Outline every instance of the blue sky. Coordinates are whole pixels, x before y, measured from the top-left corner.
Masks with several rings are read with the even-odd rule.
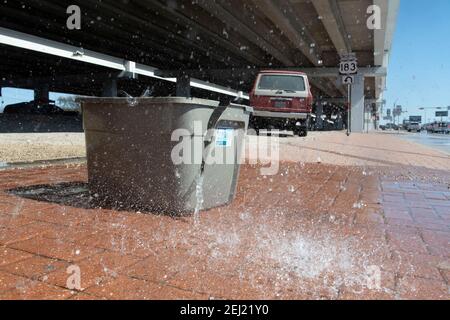
[[[450,106],[450,0],[435,0],[431,1],[421,0],[402,0],[399,13],[388,72],[387,89],[385,95],[387,102],[387,108],[391,108],[395,102],[409,111],[405,116],[420,115],[424,118],[424,112],[417,109],[421,107],[445,107]],[[427,117],[434,121],[434,111],[430,109],[427,113]]]
[[[391,108],[396,102],[409,112],[403,116],[418,115],[424,116],[424,112],[417,109],[421,107],[441,107],[445,108],[450,105],[450,0],[402,0],[401,2],[388,72],[387,89],[385,96],[387,103],[386,108]],[[3,106],[12,103],[32,100],[34,94],[30,91],[3,88],[3,95],[0,99],[0,112]],[[434,121],[434,112],[429,110],[426,117]],[[52,94],[51,98],[56,99],[58,95]]]
[[[10,104],[12,104],[26,101],[30,101],[34,99],[34,92],[30,90],[11,88],[2,88],[2,97],[0,97],[0,112],[2,112],[4,107]],[[57,101],[58,97],[63,96],[68,96],[70,95],[59,93],[55,93],[51,92],[49,99]]]

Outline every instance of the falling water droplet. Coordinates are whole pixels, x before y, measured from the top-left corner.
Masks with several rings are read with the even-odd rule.
[[[194,213],[194,224],[197,226],[199,223],[199,215],[201,208],[202,210],[204,200],[203,197],[203,176],[199,175],[197,179],[196,190],[196,205]]]

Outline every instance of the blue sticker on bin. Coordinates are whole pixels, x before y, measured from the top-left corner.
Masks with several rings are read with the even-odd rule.
[[[216,129],[216,146],[224,147],[228,147],[231,146],[233,137],[233,132],[234,130],[230,128],[220,128]]]

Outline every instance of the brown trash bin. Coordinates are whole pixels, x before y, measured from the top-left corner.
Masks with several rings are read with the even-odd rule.
[[[219,102],[194,98],[169,97],[165,98],[85,98],[81,99],[86,140],[89,187],[91,194],[100,204],[117,206],[139,210],[173,214],[200,209],[206,209],[227,204],[234,198],[239,171],[243,141],[252,109],[246,106],[232,104],[226,107],[219,107]],[[183,129],[181,136],[188,141],[200,141],[204,157],[200,156],[200,161],[195,161],[193,153],[191,163],[174,163],[171,152],[180,145],[180,141],[172,141],[172,135],[176,129]],[[216,154],[214,149],[231,152],[234,158],[232,163],[208,163],[208,154]],[[231,141],[224,141],[224,136],[236,133]],[[216,129],[212,134],[203,135],[207,128]],[[202,131],[196,130],[195,125],[201,126]]]

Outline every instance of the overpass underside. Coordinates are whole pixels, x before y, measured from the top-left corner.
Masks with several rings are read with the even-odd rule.
[[[133,95],[139,94],[149,86],[155,95],[174,95],[186,76],[191,79],[192,95],[217,99],[223,94],[231,96],[249,92],[258,70],[270,68],[303,70],[309,74],[313,87],[313,93],[318,101],[343,105],[348,92],[340,82],[337,70],[341,54],[355,52],[361,71],[352,90],[354,117],[354,131],[362,130],[363,112],[367,101],[380,105],[385,84],[386,69],[399,0],[213,0],[129,0],[125,1],[107,0],[76,1],[70,0],[28,0],[3,2],[0,6],[2,14],[0,18],[0,62],[1,70],[0,87],[14,87],[87,95],[116,94],[115,86]],[[66,8],[75,4],[81,8],[81,30],[69,30],[66,24],[69,15]],[[373,4],[380,8],[381,29],[367,28],[367,21],[372,14],[367,10]],[[71,54],[61,53],[59,47]],[[97,56],[104,60],[97,64]]]

